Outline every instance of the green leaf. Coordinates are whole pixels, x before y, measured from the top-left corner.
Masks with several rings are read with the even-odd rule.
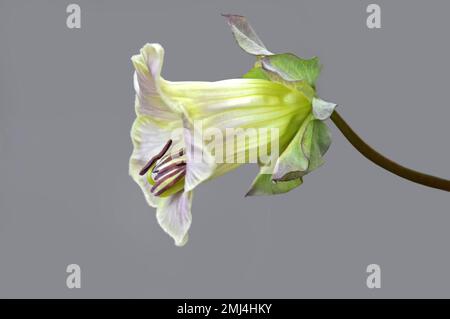
[[[287,81],[305,81],[315,89],[315,83],[320,73],[321,66],[317,57],[310,59],[302,59],[290,53],[284,53],[264,57],[262,60],[262,65],[264,69],[274,72]]]
[[[250,54],[255,55],[271,55],[274,54],[267,49],[254,30],[248,22],[245,17],[238,15],[227,14],[223,14],[227,21],[233,33],[235,39],[240,47],[245,51]]]
[[[280,194],[288,192],[293,189],[301,185],[303,181],[302,182],[302,178],[297,178],[292,180],[286,181],[272,181],[272,174],[268,174],[260,172],[255,179],[252,184],[251,189],[247,192],[246,196],[250,196],[273,195]]]

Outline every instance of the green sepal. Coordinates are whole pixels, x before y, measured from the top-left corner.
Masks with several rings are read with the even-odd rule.
[[[323,121],[319,120],[313,120],[309,122],[302,139],[302,155],[307,158],[309,163],[307,171],[308,173],[312,171],[321,166],[324,162],[323,157],[329,148],[331,141],[331,135],[329,131],[328,127]]]
[[[304,121],[298,131],[287,147],[280,156],[277,161],[274,169],[273,176],[273,180],[284,181],[293,179],[304,176],[308,169],[309,162],[308,157],[306,157],[303,151],[302,142],[309,123],[314,120],[311,114]]]
[[[301,177],[297,178],[287,181],[274,181],[272,178],[272,174],[268,174],[262,169],[254,180],[250,189],[245,196],[252,196],[273,195],[286,193],[295,188],[301,185],[303,181]]]
[[[321,66],[317,57],[309,59],[302,59],[291,53],[284,53],[264,57],[261,61],[263,69],[276,73],[286,81],[306,81],[311,87],[315,88],[315,84],[321,70]]]
[[[221,14],[226,18],[227,22],[230,27],[234,37],[239,46],[246,52],[250,54],[260,56],[264,56],[274,54],[267,49],[250,24],[244,16],[229,14]]]
[[[329,118],[334,111],[337,105],[337,104],[330,102],[325,101],[315,96],[312,100],[312,108],[315,119],[321,120],[325,120]]]
[[[327,126],[323,121],[315,120],[311,114],[302,125],[294,138],[278,159],[274,169],[273,180],[285,181],[304,176],[317,168],[324,163],[323,157],[331,143],[331,136]]]
[[[307,99],[312,102],[315,96],[315,91],[307,82],[302,80],[300,81],[288,81],[284,79],[276,73],[262,68],[261,64],[258,60],[253,68],[249,70],[246,74],[243,75],[243,78],[250,79],[261,79],[279,83],[298,91],[304,94]]]

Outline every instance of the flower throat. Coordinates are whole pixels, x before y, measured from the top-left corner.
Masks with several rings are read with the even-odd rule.
[[[171,150],[173,142],[170,138],[160,152],[150,159],[148,163],[143,167],[139,173],[141,176],[146,175],[147,180],[152,186],[150,191],[155,196],[165,197],[176,193],[184,188],[184,178],[186,174],[186,155],[183,147],[176,151]]]

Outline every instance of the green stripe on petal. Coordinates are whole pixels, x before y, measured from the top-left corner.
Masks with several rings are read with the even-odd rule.
[[[259,135],[260,129],[270,130],[275,128],[278,132],[277,140],[279,151],[283,150],[295,135],[302,122],[311,113],[312,107],[310,99],[303,93],[294,88],[279,83],[258,79],[234,79],[214,82],[163,82],[160,89],[168,99],[178,104],[179,108],[183,110],[190,123],[201,123],[203,132],[212,129],[221,132],[224,146],[229,143],[226,133],[228,129],[247,130],[255,130]],[[232,150],[234,159],[239,155],[248,158],[249,154],[256,154],[260,148],[266,146],[257,139],[251,139],[244,143],[235,143]],[[211,170],[207,169],[205,174],[193,174],[196,178],[192,179],[186,178],[186,190],[190,190],[202,181],[220,175],[216,172],[210,174]],[[237,165],[224,165],[218,164],[215,169],[220,169],[220,174],[233,169]],[[200,143],[194,143],[198,150],[201,146],[205,151],[205,146]],[[269,140],[265,143],[270,145],[273,141]],[[188,167],[187,175],[191,174]]]
[[[215,82],[168,82],[162,88],[164,93],[183,108],[191,121],[201,120],[205,128],[211,127],[223,130],[227,128],[267,128],[274,127],[273,123],[281,119],[281,129],[288,128],[285,124],[294,121],[300,124],[311,111],[311,103],[305,95],[282,84],[258,79],[234,79]],[[280,132],[280,136],[286,132]]]

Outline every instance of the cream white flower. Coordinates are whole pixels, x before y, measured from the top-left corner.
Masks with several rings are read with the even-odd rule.
[[[285,149],[305,120],[312,112],[311,99],[298,90],[282,84],[262,79],[235,79],[212,82],[171,82],[160,77],[165,52],[160,44],[146,44],[138,55],[131,57],[135,68],[134,83],[136,94],[135,106],[136,118],[131,131],[131,136],[134,148],[129,163],[129,173],[142,190],[149,205],[156,208],[157,219],[162,228],[174,239],[176,245],[181,246],[187,242],[189,229],[192,221],[191,210],[193,189],[202,182],[227,172],[241,164],[238,163],[217,163],[210,148],[203,142],[196,139],[194,121],[201,121],[204,127],[217,129],[224,132],[228,128],[277,128],[280,148]],[[248,152],[260,146],[258,141],[236,145],[235,152]],[[202,153],[201,160],[194,160],[192,155]]]

